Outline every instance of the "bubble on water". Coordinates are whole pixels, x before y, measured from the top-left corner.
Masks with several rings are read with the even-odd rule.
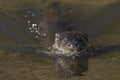
[[[30,21],[27,22],[30,23]]]
[[[37,38],[38,38],[38,36],[34,36]]]
[[[34,24],[34,26],[37,26],[37,24]]]
[[[32,32],[34,31],[29,31]]]
[[[33,27],[34,25],[34,27],[38,25],[36,24],[32,24]],[[36,29],[36,28],[35,27],[35,29]]]
[[[27,16],[28,15],[25,15],[25,19]]]
[[[38,30],[34,31],[37,33],[38,33]]]
[[[41,41],[42,38],[47,36],[47,34],[45,34],[45,33],[39,25],[38,21],[35,20],[38,20],[40,18],[39,15],[40,14],[41,15],[44,13],[41,13],[41,9],[39,14],[39,12],[35,13],[37,12],[33,10],[27,10],[26,15],[25,13],[23,17],[27,19],[26,22],[28,25],[29,26],[28,29],[31,34],[33,34],[33,37],[37,39],[40,39]],[[37,15],[37,13],[38,13],[38,14]],[[38,18],[37,19],[37,17],[38,17]]]
[[[34,28],[34,24],[32,24],[33,29]]]
[[[48,35],[44,33],[43,36],[47,36]]]
[[[33,29],[31,28],[30,26],[29,30]]]

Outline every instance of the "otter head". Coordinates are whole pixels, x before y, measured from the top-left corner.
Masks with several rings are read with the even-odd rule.
[[[83,34],[78,32],[72,31],[73,32],[69,31],[71,32],[67,32],[59,33],[61,34],[56,33],[55,38],[55,44],[57,45],[57,49],[63,51],[65,53],[73,53],[78,52],[85,49],[87,46],[88,38],[87,34]]]

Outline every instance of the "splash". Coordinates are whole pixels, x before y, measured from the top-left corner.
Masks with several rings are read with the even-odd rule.
[[[41,21],[42,21],[44,14],[44,12],[42,10],[38,9],[26,9],[25,12],[24,16],[26,24],[28,25],[28,29],[33,35],[34,33],[34,38],[38,39],[39,40],[40,40],[45,37],[47,37],[47,34],[43,31],[42,30],[40,24],[39,26],[40,22]]]

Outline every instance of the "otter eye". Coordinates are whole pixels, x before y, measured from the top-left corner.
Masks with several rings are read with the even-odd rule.
[[[73,48],[73,45],[72,44],[68,44],[68,48]]]

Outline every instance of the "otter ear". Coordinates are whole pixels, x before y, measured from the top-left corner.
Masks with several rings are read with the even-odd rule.
[[[55,36],[55,38],[60,38],[60,34],[56,33]]]
[[[88,34],[86,32],[84,35],[84,37],[88,42]]]

